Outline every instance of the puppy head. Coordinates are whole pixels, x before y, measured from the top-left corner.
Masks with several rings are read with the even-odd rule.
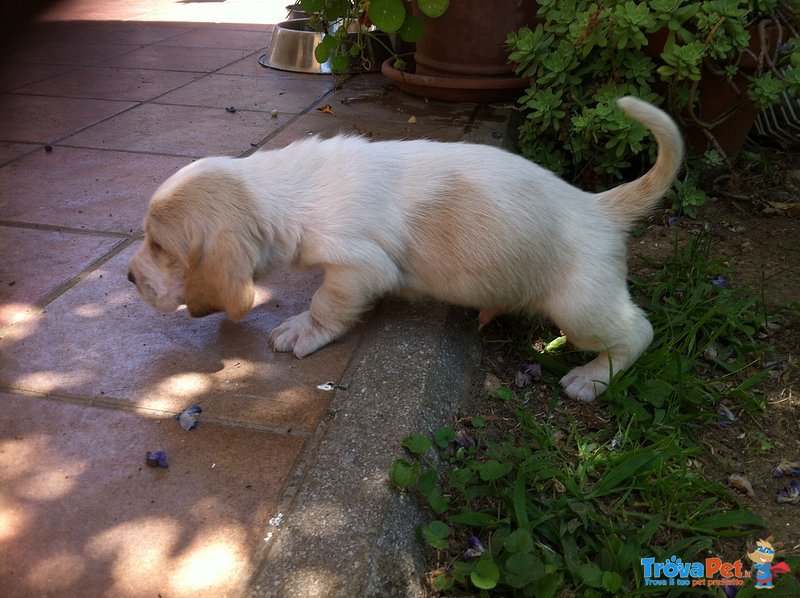
[[[256,230],[254,207],[244,188],[225,166],[228,159],[215,158],[198,161],[180,171],[161,186],[152,197],[145,221],[145,240],[131,260],[128,275],[147,303],[162,312],[174,311],[185,304],[191,316],[200,317],[223,310],[234,321],[242,318],[252,309],[255,293],[253,276],[259,253]]]

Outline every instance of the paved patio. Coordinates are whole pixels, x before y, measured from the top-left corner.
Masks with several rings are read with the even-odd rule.
[[[378,74],[351,77],[336,91],[332,77],[267,70],[257,62],[269,43],[271,24],[284,18],[284,1],[73,0],[57,4],[20,36],[0,61],[0,505],[0,594],[7,596],[123,596],[354,595],[367,592],[366,578],[377,572],[370,545],[413,545],[413,528],[407,519],[398,524],[403,538],[377,539],[393,507],[385,475],[402,437],[429,415],[425,396],[441,391],[439,375],[461,359],[469,367],[461,345],[445,350],[449,333],[460,328],[445,307],[387,302],[347,337],[303,360],[270,351],[265,336],[281,320],[305,308],[319,281],[319,275],[276,272],[260,289],[257,308],[240,324],[216,316],[193,320],[184,312],[162,316],[146,306],[126,279],[127,263],[141,241],[141,223],[150,195],[162,180],[197,157],[218,154],[234,156],[279,147],[308,135],[351,131],[374,138],[496,139],[505,126],[504,111],[488,106],[439,104],[403,95]],[[203,408],[198,429],[184,432],[173,416],[195,403]],[[169,469],[145,466],[145,451],[165,449]],[[349,387],[334,394],[317,388],[329,380]],[[436,418],[458,403],[450,398]],[[467,383],[466,370],[449,374]],[[329,103],[336,115],[316,110]]]

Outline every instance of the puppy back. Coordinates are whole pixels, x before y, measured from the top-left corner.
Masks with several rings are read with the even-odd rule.
[[[683,161],[684,149],[681,133],[673,120],[662,110],[640,99],[630,96],[617,99],[618,106],[627,114],[647,127],[654,136],[658,145],[658,158],[649,171],[639,178],[599,194],[598,199],[608,210],[612,218],[625,228],[629,228],[637,221],[649,214],[664,196],[674,180]]]

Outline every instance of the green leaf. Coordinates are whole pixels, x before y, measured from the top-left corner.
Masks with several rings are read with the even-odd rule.
[[[624,484],[632,484],[632,478],[640,475],[645,471],[651,470],[674,452],[663,448],[658,450],[652,449],[643,450],[637,453],[632,453],[606,472],[596,484],[591,493],[593,499],[616,491]]]
[[[333,21],[346,16],[352,8],[350,0],[324,0],[323,5],[322,18],[327,21]]]
[[[663,520],[662,516],[653,516],[637,534],[637,540],[639,545],[643,546],[647,546],[651,538],[660,526]]]
[[[421,11],[429,17],[436,18],[442,15],[446,11],[449,6],[449,0],[418,0],[418,5]]]
[[[325,0],[301,0],[300,3],[302,10],[308,13],[315,13],[321,10]]]
[[[486,419],[480,416],[475,416],[471,418],[471,425],[476,428],[482,428],[486,427],[487,424]]]
[[[450,534],[450,528],[443,522],[436,520],[430,523],[422,529],[422,533],[423,537],[428,544],[435,548],[446,549],[449,545],[446,539]]]
[[[477,588],[482,589],[489,590],[495,587],[500,578],[500,570],[494,561],[490,559],[482,559],[476,563],[475,570],[471,573],[470,578],[472,582]]]
[[[456,436],[455,432],[452,428],[447,426],[443,426],[436,430],[434,434],[434,440],[437,445],[442,448],[446,448],[451,443],[456,440]]]
[[[526,499],[527,493],[527,484],[528,476],[524,468],[520,468],[517,473],[517,478],[515,482],[513,498],[513,506],[517,524],[523,528],[527,528],[529,524]]]
[[[517,588],[524,588],[543,575],[544,571],[543,565],[540,559],[529,553],[524,553],[520,552],[509,557],[505,564],[505,573],[504,578],[506,583],[512,587]]]
[[[438,537],[444,538],[449,536],[450,532],[450,527],[443,522],[438,520],[433,520],[427,527],[431,532]]]
[[[739,510],[730,511],[711,516],[698,523],[693,524],[697,528],[709,531],[719,531],[725,528],[739,528],[742,526],[758,526],[760,527],[764,525],[763,519],[746,509],[737,509]]]
[[[651,379],[643,383],[641,388],[640,395],[650,403],[657,407],[661,407],[673,394],[675,390],[673,386],[664,380],[656,379]]]
[[[555,595],[562,583],[561,575],[554,573],[548,573],[536,582],[536,598],[549,598]]]
[[[405,18],[403,24],[398,32],[401,38],[405,41],[411,43],[418,41],[422,36],[424,25],[421,19],[415,15],[408,14]]]
[[[418,488],[421,494],[428,496],[437,486],[438,475],[436,470],[432,469],[427,469],[419,475],[418,484]]]
[[[532,551],[534,546],[533,538],[529,530],[520,528],[514,531],[505,539],[505,547],[509,552],[516,553],[528,553]]]
[[[402,0],[372,0],[369,4],[368,13],[369,18],[377,28],[387,33],[392,33],[398,31],[402,26],[406,17],[406,10]]]
[[[440,574],[433,577],[431,581],[433,585],[436,590],[443,591],[448,589],[452,587],[454,583],[454,579],[452,575],[446,572]]]
[[[316,47],[314,51],[315,58],[319,64],[323,64],[327,62],[336,47],[336,41],[334,37],[330,35],[325,35],[320,43]]]
[[[513,464],[509,462],[501,463],[495,460],[490,460],[480,466],[478,471],[482,480],[487,481],[493,481],[503,477],[504,476],[513,469]]]
[[[581,579],[589,586],[597,588],[602,587],[602,581],[603,571],[596,565],[592,563],[585,563],[579,566],[578,572]]]
[[[513,397],[513,392],[510,388],[505,386],[501,386],[495,390],[495,396],[500,399],[506,401],[510,401]]]
[[[502,522],[493,516],[485,513],[470,511],[451,516],[449,519],[452,523],[462,524],[474,527],[480,527],[484,528],[497,526]]]
[[[419,470],[418,466],[404,459],[398,459],[393,464],[389,473],[389,478],[392,483],[399,488],[404,489],[408,488],[416,484],[419,476]]]
[[[415,455],[423,455],[432,447],[432,443],[426,436],[415,434],[404,439],[403,446]]]
[[[468,468],[458,468],[450,471],[447,476],[449,483],[462,492],[466,490],[467,484],[472,480],[474,473],[472,469]]]
[[[347,56],[342,54],[338,54],[333,57],[331,65],[334,72],[339,73],[343,73],[347,72],[349,65],[349,61]]]
[[[430,505],[432,509],[437,515],[441,515],[446,512],[449,506],[449,499],[442,495],[441,491],[437,488],[436,488],[427,495],[427,497]]]
[[[560,336],[549,343],[545,347],[543,352],[548,353],[558,351],[566,347],[567,341],[567,336]]]
[[[612,594],[616,594],[622,585],[622,577],[618,573],[610,571],[605,571],[602,575],[601,581],[603,589]]]

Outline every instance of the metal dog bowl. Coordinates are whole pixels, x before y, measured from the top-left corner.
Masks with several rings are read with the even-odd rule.
[[[314,52],[317,45],[322,41],[324,34],[313,30],[307,18],[301,18],[278,23],[273,31],[270,44],[266,54],[259,59],[262,65],[281,70],[306,73],[321,73],[328,74],[332,72],[331,59],[322,64],[315,59]]]
[[[277,24],[272,34],[270,45],[266,53],[258,61],[264,66],[280,70],[305,73],[315,73],[328,74],[332,73],[332,58],[321,64],[315,58],[314,51],[317,45],[322,41],[324,34],[313,29],[306,18],[287,20]],[[370,69],[376,71],[380,69],[381,62],[390,54],[382,48],[374,49],[380,44],[372,44],[367,47]]]

